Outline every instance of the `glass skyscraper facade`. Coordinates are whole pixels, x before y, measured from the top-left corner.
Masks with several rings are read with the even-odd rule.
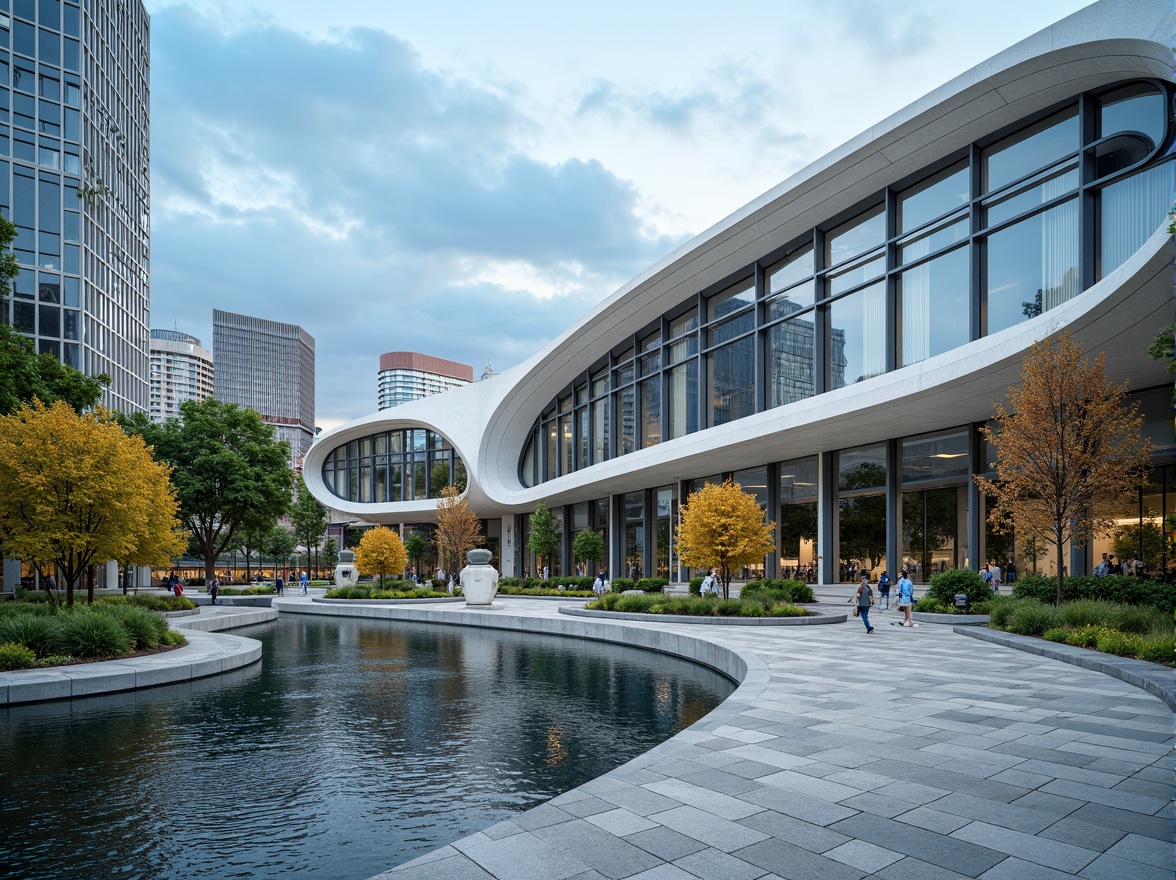
[[[264,422],[274,427],[277,438],[288,442],[291,450],[291,467],[297,468],[314,440],[315,420],[315,340],[300,326],[217,310],[213,310],[214,397],[222,402],[235,404],[258,412]]]
[[[0,319],[34,340],[37,349],[91,375],[107,373],[112,380],[103,403],[121,411],[147,410],[149,395],[149,265],[150,261],[149,120],[149,18],[141,0],[0,0],[0,210],[18,227],[13,249],[21,267],[11,296],[0,304]]]

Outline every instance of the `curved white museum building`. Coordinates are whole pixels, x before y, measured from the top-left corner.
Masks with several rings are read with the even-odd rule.
[[[763,561],[765,574],[829,583],[907,565],[921,582],[936,570],[1015,558],[1021,572],[1034,567],[1036,555],[1014,536],[986,533],[983,499],[970,478],[991,471],[991,454],[978,431],[1019,375],[1030,346],[1068,329],[1090,352],[1105,352],[1107,371],[1139,401],[1156,448],[1152,480],[1120,523],[1142,538],[1176,508],[1176,458],[1166,366],[1146,353],[1156,334],[1173,321],[1172,241],[1167,229],[1174,199],[1172,5],[1166,0],[1103,0],[1034,35],[928,94],[797,173],[661,260],[600,304],[524,364],[483,381],[368,416],[321,435],[305,459],[303,477],[320,501],[354,519],[428,530],[441,486],[455,480],[485,525],[490,547],[506,575],[536,570],[526,548],[528,516],[541,500],[552,510],[565,542],[551,573],[572,574],[571,538],[583,528],[605,533],[609,573],[684,578],[671,542],[680,502],[705,482],[731,477],[757,496],[777,530],[777,550]],[[1104,545],[1070,548],[1071,571],[1088,571]],[[1165,554],[1147,565],[1163,572],[1170,562]]]

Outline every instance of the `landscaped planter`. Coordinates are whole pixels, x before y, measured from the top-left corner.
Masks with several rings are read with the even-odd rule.
[[[331,599],[320,597],[314,597],[310,600],[314,603],[346,605],[403,605],[457,603],[464,603],[465,599],[461,597],[429,598],[379,599]]]

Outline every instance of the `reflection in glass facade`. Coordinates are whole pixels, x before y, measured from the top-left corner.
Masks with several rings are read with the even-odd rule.
[[[327,488],[336,496],[350,502],[377,503],[409,501],[440,497],[442,489],[452,484],[464,492],[467,477],[464,464],[447,440],[439,434],[422,429],[402,429],[383,432],[354,440],[333,450],[324,461],[322,476]]]
[[[12,296],[0,302],[0,319],[33,339],[38,350],[91,375],[107,373],[113,380],[102,401],[117,411],[147,411],[149,396],[149,20],[141,0],[89,2],[83,7],[73,0],[18,0],[2,3],[0,19],[0,211],[18,227],[13,249],[21,268]]]
[[[650,326],[616,344],[570,384],[560,399],[574,398],[579,434],[559,430],[562,407],[553,400],[537,420],[520,458],[521,479],[527,486],[698,431],[841,388],[934,357],[1058,307],[1113,271],[1161,227],[1171,203],[1174,173],[1170,85],[1135,80],[1076,97],[1043,116],[974,144],[931,169],[863,201],[859,211],[833,218],[732,276],[736,280],[698,292]],[[569,451],[579,435],[593,438]]]

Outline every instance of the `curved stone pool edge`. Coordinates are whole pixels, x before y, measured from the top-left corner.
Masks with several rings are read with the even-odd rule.
[[[235,670],[259,661],[262,654],[261,643],[253,639],[219,632],[275,620],[279,612],[271,609],[258,609],[224,615],[188,617],[173,621],[174,628],[183,629],[189,642],[186,647],[160,654],[46,669],[18,670],[0,673],[0,707],[121,692],[162,685],[179,683]]]

